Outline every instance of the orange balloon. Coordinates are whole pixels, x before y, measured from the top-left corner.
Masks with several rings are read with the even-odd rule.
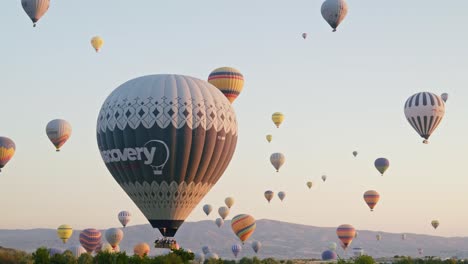
[[[365,201],[371,210],[372,211],[378,202],[380,198],[380,196],[378,192],[374,190],[369,190],[364,193],[363,197]]]
[[[336,233],[338,237],[341,241],[343,245],[343,249],[346,250],[346,249],[351,243],[354,237],[356,232],[354,227],[352,225],[346,224],[342,224],[344,225],[341,225],[337,228]]]

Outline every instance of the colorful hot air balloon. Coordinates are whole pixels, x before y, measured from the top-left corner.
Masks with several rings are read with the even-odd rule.
[[[269,202],[273,199],[274,195],[274,192],[270,190],[266,190],[268,191],[265,191],[264,196],[269,203],[271,203]]]
[[[308,38],[307,37],[307,33],[302,33],[303,40],[304,39]]]
[[[100,111],[97,124],[97,142],[104,162],[114,178],[140,209],[153,227],[159,229],[163,236],[173,237],[186,218],[224,173],[234,153],[237,141],[237,124],[235,112],[228,100],[217,88],[205,81],[186,76],[165,74],[145,76],[128,81],[113,91],[104,103]]]
[[[337,246],[338,245],[334,242],[331,242],[328,247],[329,250],[334,251],[336,250]]]
[[[59,238],[64,242],[62,243],[66,243],[68,239],[72,236],[73,232],[73,230],[71,226],[69,225],[64,224],[64,225],[59,226],[57,230],[57,234]]]
[[[36,27],[36,24],[41,17],[46,13],[50,5],[50,0],[21,0],[22,7],[33,23],[33,27]]]
[[[104,44],[104,40],[100,37],[98,36],[94,36],[91,40],[91,44],[93,48],[94,48],[96,52],[100,52],[99,51],[103,45]]]
[[[438,220],[433,220],[432,222],[431,220],[431,225],[432,225],[434,229],[438,229],[437,228],[439,225],[440,224]]]
[[[135,244],[134,250],[134,254],[140,257],[143,257],[149,255],[150,251],[150,246],[146,243],[140,243],[136,245]]]
[[[254,241],[252,244],[252,248],[256,254],[257,253],[259,253],[257,252],[261,249],[262,245],[261,242],[257,241]]]
[[[374,208],[378,202],[380,198],[380,196],[378,192],[374,190],[369,190],[364,193],[363,197],[365,201],[369,207],[372,212]]]
[[[83,254],[87,253],[86,249],[81,246],[77,245],[78,246],[73,246],[67,249],[67,251],[73,252],[72,253],[75,258],[78,258]]]
[[[120,222],[123,226],[125,228],[127,224],[128,224],[131,219],[131,213],[127,211],[121,211],[120,213],[119,211],[118,218]]]
[[[256,226],[256,222],[254,218],[252,216],[245,214],[241,214],[236,216],[231,220],[231,226],[233,231],[236,235],[242,242],[243,243],[252,235],[255,230]]]
[[[380,241],[382,239],[382,235],[381,234],[377,234],[376,237],[377,241]]]
[[[105,235],[107,242],[111,245],[114,250],[118,246],[120,242],[123,238],[124,234],[122,230],[117,228],[111,228],[107,230],[106,229]]]
[[[238,97],[242,90],[244,85],[244,80],[243,76],[237,69],[230,67],[223,67],[215,69],[211,72],[208,78],[208,82],[218,88],[226,97],[231,103]]]
[[[335,260],[337,259],[337,255],[334,251],[328,250],[327,250],[323,252],[321,256],[322,256],[322,260],[325,261]]]
[[[228,198],[225,198],[225,203],[228,208],[231,208],[233,205],[235,201],[234,198],[230,197],[226,197]]]
[[[268,134],[267,136],[266,134],[266,138],[269,143],[272,141],[272,135]]]
[[[406,234],[402,234],[401,237],[402,240],[406,240]]]
[[[280,125],[281,125],[285,118],[283,114],[279,112],[276,112],[272,114],[272,120],[274,124],[275,124],[278,129]]]
[[[14,156],[16,148],[15,143],[10,139],[6,137],[0,137],[0,173],[3,167],[11,160],[11,158]]]
[[[375,167],[381,174],[383,177],[384,172],[388,169],[390,164],[389,165],[389,160],[385,158],[377,158],[374,163]]]
[[[309,189],[311,189],[313,185],[313,182],[309,181],[306,183],[306,184]]]
[[[358,154],[358,152],[357,151],[353,151],[353,153],[352,153],[355,158]]]
[[[60,119],[54,119],[47,124],[46,129],[46,133],[48,137],[53,144],[56,148],[56,151],[60,151],[61,146],[63,146],[70,137],[72,132],[72,130],[71,126],[66,120]]]
[[[352,225],[346,224],[342,224],[344,225],[341,225],[337,228],[336,233],[338,237],[343,244],[345,250],[351,243],[354,238],[355,234],[355,229]]]
[[[210,214],[213,209],[213,207],[211,206],[212,205],[206,204],[203,206],[203,210],[207,216]]]
[[[216,225],[220,228],[224,223],[224,220],[221,218],[217,218],[215,221]]]
[[[92,253],[101,243],[101,232],[96,229],[92,228],[88,228],[90,229],[85,229],[80,233],[79,238],[80,243],[85,249],[88,253]]]
[[[437,127],[443,118],[445,113],[445,104],[440,96],[429,92],[421,92],[415,94],[408,98],[405,104],[404,108],[404,112],[407,120],[420,136],[424,139],[423,143],[427,144],[429,138],[434,131]]]
[[[233,244],[231,248],[232,252],[237,259],[237,255],[242,251],[242,246],[238,244]]]
[[[448,94],[447,93],[443,93],[442,92],[441,97],[444,102],[447,102],[448,98]]]
[[[203,254],[205,254],[205,255],[211,252],[211,250],[209,246],[203,246],[202,249]]]
[[[327,177],[326,175],[322,175],[321,178],[323,181],[324,183],[326,181]]]
[[[279,170],[285,162],[285,156],[281,153],[272,153],[270,157],[270,161],[273,166],[276,170],[278,173],[279,171]]]
[[[219,208],[218,211],[219,214],[223,220],[227,217],[230,211],[230,209],[228,207],[224,206],[223,206]]]
[[[335,32],[340,23],[343,21],[347,14],[348,10],[348,6],[345,0],[327,0],[322,4],[321,9],[321,13],[323,17],[329,25],[333,28],[333,32]]]
[[[282,191],[280,191],[279,193],[278,191],[278,196],[281,201],[283,201],[284,197],[285,199],[286,193]]]

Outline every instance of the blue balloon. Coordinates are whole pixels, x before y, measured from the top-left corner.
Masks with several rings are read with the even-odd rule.
[[[326,261],[331,260],[333,260],[337,259],[337,255],[334,251],[328,250],[327,250],[322,253],[322,260]]]

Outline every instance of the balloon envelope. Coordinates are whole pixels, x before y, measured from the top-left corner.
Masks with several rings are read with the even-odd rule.
[[[379,158],[375,160],[374,164],[376,169],[380,172],[382,176],[389,167],[389,160],[385,158]]]
[[[266,135],[266,138],[269,143],[272,141],[272,135]]]
[[[355,158],[358,154],[358,152],[357,151],[353,151],[353,155]]]
[[[15,143],[10,139],[6,137],[0,137],[0,173],[1,171],[1,170],[11,159],[14,156],[16,149]]]
[[[380,198],[380,196],[378,192],[374,190],[369,190],[364,193],[363,197],[366,203],[372,211],[378,202]]]
[[[345,0],[327,0],[322,4],[321,9],[321,13],[323,17],[329,25],[333,28],[333,32],[335,32],[337,28],[344,19],[346,16],[348,12],[348,6]]]
[[[223,206],[219,208],[218,211],[219,214],[223,220],[227,217],[230,211],[230,209],[228,207],[224,206]]]
[[[302,33],[303,40],[304,39],[308,38],[307,37],[307,33]]]
[[[207,246],[203,246],[202,249],[203,254],[205,254],[205,255],[211,252],[211,249]]]
[[[230,67],[223,67],[215,69],[211,72],[208,78],[208,82],[218,88],[226,97],[231,103],[236,99],[243,90],[244,82],[244,78],[241,72],[234,68]]]
[[[140,243],[136,245],[135,244],[134,250],[134,254],[140,256],[140,257],[144,257],[145,255],[149,255],[150,251],[150,246],[146,243]]]
[[[274,195],[274,192],[270,190],[266,190],[268,191],[265,191],[264,196],[269,203],[271,203],[269,202],[273,199]]]
[[[124,236],[124,234],[122,230],[117,228],[111,228],[107,230],[106,229],[105,236],[107,241],[112,247],[115,251],[115,249],[119,244],[123,238]]]
[[[230,197],[226,197],[228,198],[225,198],[225,203],[228,208],[231,208],[233,205],[235,201],[234,198]]]
[[[72,254],[76,257],[74,258],[79,258],[82,254],[87,253],[85,249],[81,246],[77,245],[78,246],[73,246],[67,249],[67,250],[72,252]]]
[[[281,125],[285,118],[283,114],[279,112],[276,112],[272,114],[272,120],[274,124],[275,124],[278,129],[280,125]]]
[[[242,250],[242,246],[238,244],[233,244],[235,245],[232,245],[231,249],[233,254],[234,254],[235,257],[237,257],[237,256]]]
[[[101,243],[101,233],[99,230],[92,228],[88,228],[90,229],[84,229],[80,234],[79,239],[80,243],[83,247],[88,253],[92,253]]]
[[[213,208],[211,205],[207,204],[206,203],[203,207],[203,210],[207,216],[210,214]]]
[[[131,219],[131,213],[127,211],[121,211],[120,213],[119,211],[118,218],[120,222],[123,226],[124,228],[128,224]]]
[[[433,220],[432,222],[431,220],[431,225],[432,225],[434,229],[438,229],[437,228],[439,225],[440,224],[438,220]]]
[[[337,255],[334,251],[328,250],[327,250],[322,253],[322,260],[326,261],[333,260],[337,259]]]
[[[71,125],[65,120],[61,119],[54,119],[49,122],[46,127],[46,133],[49,139],[55,147],[56,151],[60,151],[60,149],[67,141],[70,138],[72,131]]]
[[[62,243],[66,243],[68,239],[72,236],[73,232],[73,230],[71,226],[69,225],[64,224],[64,225],[59,226],[57,230],[57,234],[59,238],[64,242]]]
[[[91,44],[92,46],[95,50],[97,52],[100,50],[104,43],[104,41],[101,37],[97,36],[96,36],[91,39]]]
[[[215,221],[216,225],[220,228],[224,223],[224,220],[221,218],[217,218]]]
[[[259,253],[257,252],[261,249],[262,245],[261,242],[257,241],[254,241],[252,244],[252,248],[256,254],[257,253]]]
[[[272,153],[270,157],[270,161],[273,166],[276,170],[278,173],[279,171],[279,170],[283,165],[285,162],[285,156],[281,153]]]
[[[283,201],[286,196],[286,193],[282,191],[280,191],[279,193],[278,191],[278,196],[281,201]]]
[[[341,225],[337,228],[336,233],[338,237],[341,241],[343,244],[345,250],[351,243],[355,236],[355,229],[352,225],[346,224],[342,224],[344,225]]]
[[[256,227],[256,223],[255,219],[251,216],[246,214],[242,214],[235,216],[231,221],[231,226],[233,231],[239,239],[243,242],[247,240],[253,233],[254,232]]]
[[[441,96],[442,99],[445,103],[448,99],[448,94],[446,93],[442,93]]]
[[[326,181],[327,177],[326,175],[322,175],[321,178],[323,181],[324,183]]]
[[[306,184],[309,189],[311,189],[311,188],[313,185],[314,184],[310,181],[309,180]]]
[[[337,246],[338,245],[334,242],[331,242],[328,247],[329,250],[334,251],[336,250]]]
[[[21,0],[22,7],[33,23],[34,28],[35,27],[40,18],[46,13],[50,5],[50,0]]]

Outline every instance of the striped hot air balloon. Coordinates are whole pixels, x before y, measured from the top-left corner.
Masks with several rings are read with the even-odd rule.
[[[385,158],[379,158],[375,160],[374,164],[376,169],[380,172],[382,176],[389,167],[389,160]]]
[[[36,24],[41,17],[46,13],[50,5],[50,0],[21,0],[22,7],[33,23],[33,27],[36,27]]]
[[[72,132],[72,130],[71,126],[66,120],[58,119],[54,119],[47,124],[46,129],[46,133],[50,140],[56,148],[56,151],[60,151],[60,149],[66,142],[70,137]]]
[[[242,246],[238,244],[233,244],[231,248],[232,252],[237,259],[238,254],[242,251]]]
[[[233,231],[236,235],[242,242],[243,243],[252,235],[255,230],[256,226],[256,222],[254,218],[251,216],[247,214],[241,214],[232,218],[231,225]]]
[[[79,240],[81,245],[85,248],[88,253],[92,253],[101,243],[101,238],[102,234],[99,230],[92,228],[88,228],[90,229],[85,229],[80,233]]]
[[[338,237],[341,241],[345,250],[351,243],[355,236],[355,229],[352,225],[346,224],[342,224],[344,225],[341,225],[337,228],[336,233]]]
[[[238,96],[241,92],[243,88],[244,84],[244,80],[243,76],[237,69],[230,67],[222,67],[216,69],[211,72],[208,78],[208,82],[218,88],[228,99],[232,103]]]
[[[120,222],[123,226],[125,228],[127,224],[128,224],[131,219],[131,215],[132,216],[130,212],[126,211],[121,211],[120,213],[119,211],[118,218]]]
[[[280,125],[281,125],[285,118],[284,114],[283,114],[279,112],[276,112],[272,114],[272,120],[274,124],[275,124],[278,129]]]
[[[1,171],[1,170],[11,159],[14,156],[16,148],[15,143],[10,139],[6,137],[0,137],[0,173]]]
[[[374,208],[378,202],[380,198],[380,196],[378,192],[374,190],[369,190],[364,193],[363,197],[365,201],[369,207],[372,212]]]

